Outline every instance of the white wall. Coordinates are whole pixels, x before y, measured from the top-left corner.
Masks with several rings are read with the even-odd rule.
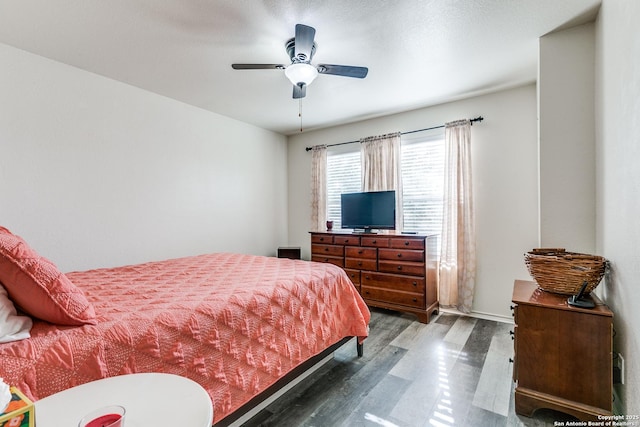
[[[310,153],[305,151],[305,147],[317,144],[328,144],[356,140],[362,137],[397,131],[408,131],[442,124],[448,121],[482,115],[485,120],[472,126],[472,154],[476,211],[477,250],[478,262],[476,295],[473,308],[475,312],[510,317],[509,309],[514,279],[529,279],[523,260],[523,253],[538,245],[538,213],[536,87],[532,84],[523,87],[409,112],[301,134],[289,137],[288,163],[289,173],[289,244],[303,247],[303,258],[310,258]]]
[[[542,36],[539,41],[539,66],[538,85],[540,184],[540,241],[542,247],[561,247],[571,251],[595,253],[595,174],[594,57],[594,24],[590,23]]]
[[[0,224],[22,236],[39,252],[56,263],[64,271],[125,264],[216,251],[274,254],[277,246],[287,242],[287,207],[286,137],[65,65],[0,44]]]
[[[596,132],[597,206],[596,211],[597,227],[596,239],[598,251],[611,261],[611,273],[600,287],[606,301],[614,313],[614,325],[615,329],[614,350],[624,355],[626,376],[625,385],[616,387],[620,398],[615,403],[623,414],[640,415],[640,295],[638,283],[640,279],[640,264],[638,250],[640,239],[640,126],[640,33],[637,26],[640,15],[640,3],[636,0],[604,0],[596,24]]]

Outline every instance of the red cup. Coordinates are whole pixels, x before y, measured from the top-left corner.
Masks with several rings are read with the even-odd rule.
[[[111,405],[113,406],[108,406],[97,409],[85,415],[79,422],[78,427],[124,427],[125,408],[117,405]]]

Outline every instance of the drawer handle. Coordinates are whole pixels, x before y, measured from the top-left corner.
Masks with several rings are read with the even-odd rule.
[[[358,254],[362,254],[363,252],[363,250],[359,250],[358,253]]]
[[[318,240],[323,241],[324,241],[324,238],[322,237]]]
[[[413,286],[416,287],[417,287],[417,282],[413,282]]]
[[[362,266],[362,262],[360,260],[358,263],[358,266]]]
[[[400,254],[399,252],[397,255],[398,258],[401,258],[402,256],[401,252]]]
[[[407,246],[411,243],[408,241],[406,241],[404,242],[405,246]]]
[[[328,262],[329,260],[330,259],[326,258],[325,257],[324,262]]]
[[[365,291],[365,294],[369,295],[371,293],[369,291]]]
[[[365,277],[366,280],[370,280],[370,278],[368,275],[366,276]]]
[[[373,240],[372,243],[375,244],[377,243],[377,240]]]
[[[413,302],[417,302],[417,298],[413,298]]]
[[[402,270],[402,266],[397,266],[397,270],[401,271]]]
[[[329,248],[325,248],[325,252],[328,252],[329,250]]]

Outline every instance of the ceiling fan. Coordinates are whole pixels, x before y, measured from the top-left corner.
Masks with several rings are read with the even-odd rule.
[[[327,74],[357,78],[365,78],[368,72],[368,68],[352,66],[328,64],[319,64],[315,66],[310,63],[316,50],[316,45],[314,41],[315,33],[315,28],[297,23],[295,30],[295,37],[289,40],[285,43],[285,47],[288,54],[291,59],[291,64],[287,65],[279,64],[232,64],[232,68],[238,70],[269,69],[275,69],[284,70],[287,77],[293,84],[293,99],[304,98],[306,94],[306,87],[316,78],[318,74]]]

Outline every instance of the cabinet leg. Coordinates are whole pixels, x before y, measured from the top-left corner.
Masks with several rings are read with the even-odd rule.
[[[419,322],[422,323],[426,324],[429,323],[429,313],[415,313],[417,317]]]

